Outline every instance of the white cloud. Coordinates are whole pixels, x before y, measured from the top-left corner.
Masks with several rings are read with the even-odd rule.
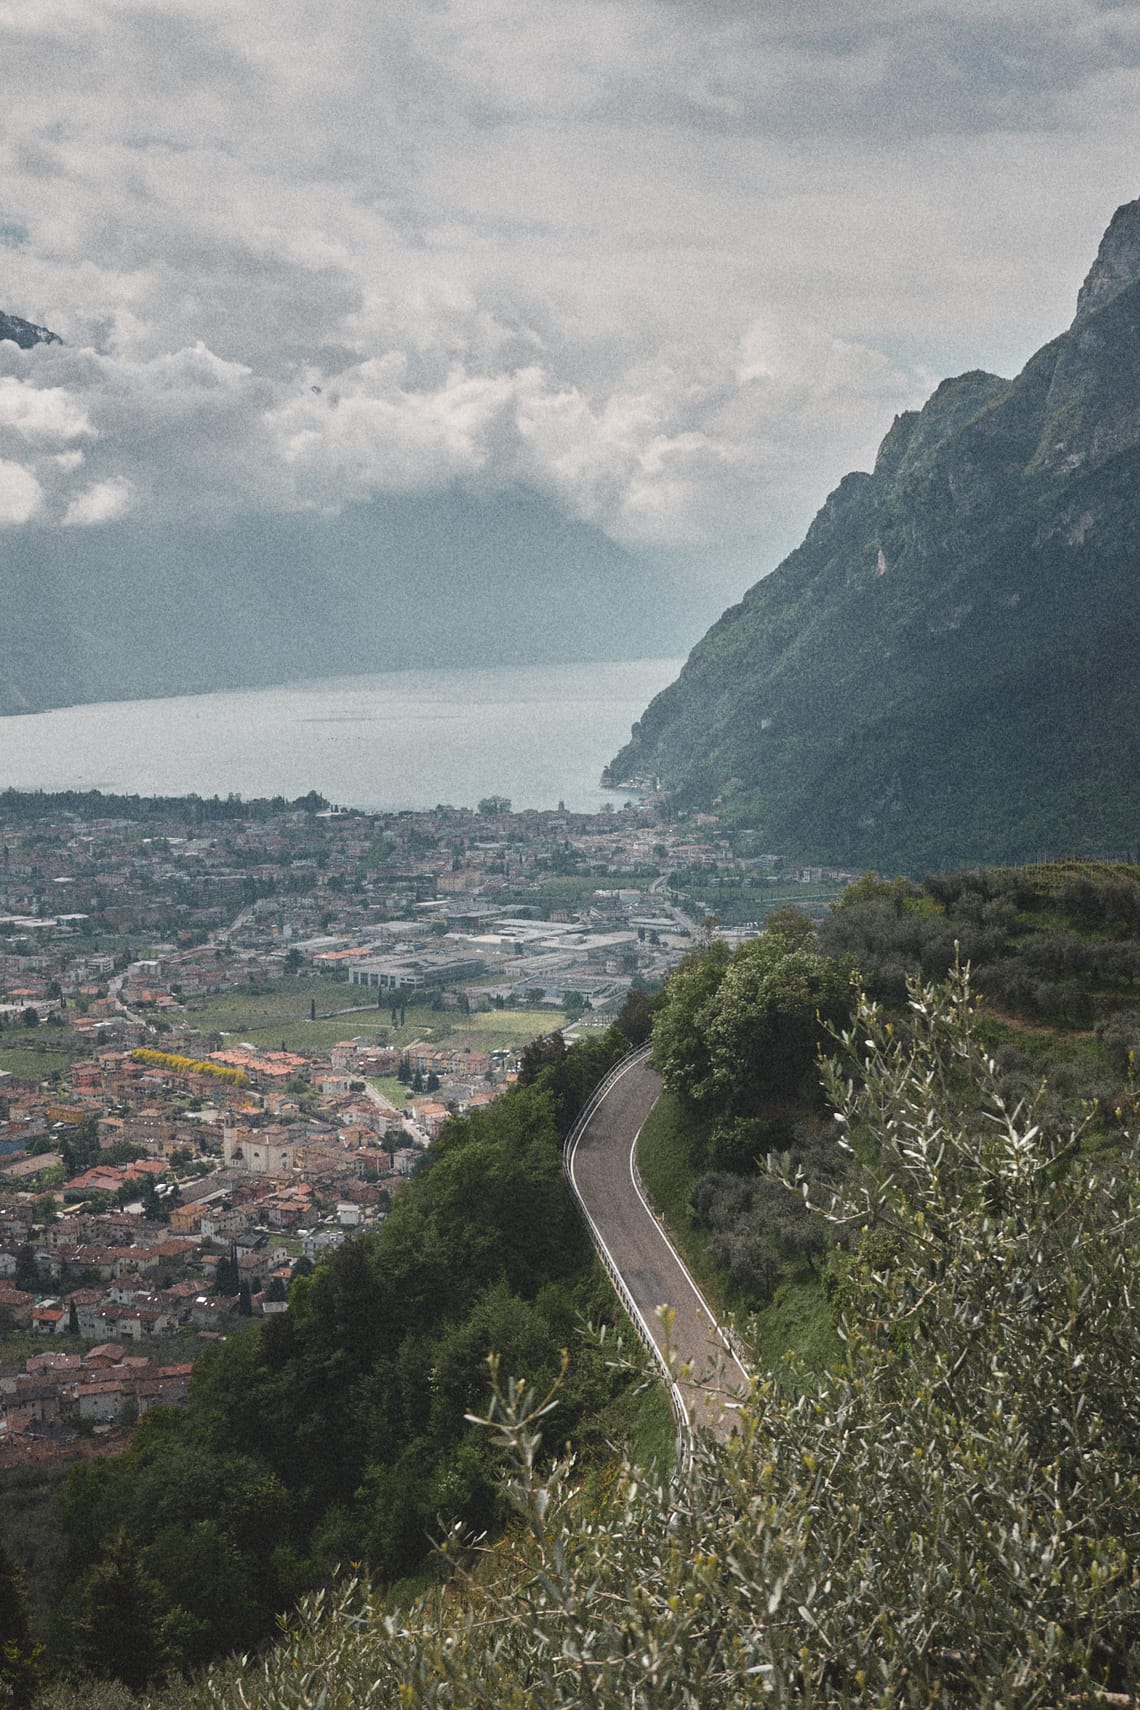
[[[65,441],[88,435],[93,431],[83,407],[62,387],[35,387],[8,375],[0,378],[0,435],[9,428],[25,441],[35,444]]]
[[[71,499],[62,518],[62,526],[93,526],[118,520],[128,513],[132,505],[132,493],[129,482],[113,478],[91,485]]]
[[[48,1],[33,9],[0,0],[0,84],[10,95],[0,153],[0,226],[27,234],[5,254],[4,308],[55,327],[69,343],[26,352],[0,345],[0,454],[31,484],[6,520],[89,522],[125,503],[174,527],[182,517],[344,505],[380,492],[531,488],[627,542],[716,541],[805,520],[845,468],[867,463],[896,410],[915,404],[943,372],[979,364],[1009,371],[1064,323],[1113,205],[1134,194],[1140,126],[1140,22],[1135,9],[1064,0],[1045,12],[1028,0],[867,0],[855,15],[818,0],[570,0],[558,9],[512,0],[344,0],[333,10],[315,0]]]
[[[42,504],[42,490],[34,474],[20,464],[7,460],[0,460],[0,525],[17,525],[26,523],[36,516]]]

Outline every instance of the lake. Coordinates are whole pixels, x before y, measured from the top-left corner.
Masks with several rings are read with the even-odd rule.
[[[441,803],[470,807],[489,794],[508,796],[516,809],[565,807],[585,812],[628,797],[599,787],[598,778],[654,695],[676,677],[683,661],[655,659],[556,666],[403,671],[163,699],[98,703],[0,719],[0,788],[97,790],[122,794],[297,796],[314,789],[338,805],[377,810],[426,809]]]

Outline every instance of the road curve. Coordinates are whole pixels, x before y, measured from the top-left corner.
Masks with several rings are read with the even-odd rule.
[[[625,1064],[567,1149],[567,1168],[572,1186],[593,1225],[593,1235],[629,1293],[644,1335],[664,1354],[667,1334],[657,1309],[666,1305],[674,1314],[669,1342],[688,1373],[678,1384],[691,1423],[725,1436],[731,1429],[739,1399],[747,1384],[748,1376],[645,1196],[636,1173],[636,1145],[640,1129],[662,1090],[661,1078],[642,1057]]]

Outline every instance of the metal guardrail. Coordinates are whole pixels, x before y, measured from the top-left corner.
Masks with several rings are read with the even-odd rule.
[[[594,1090],[566,1137],[563,1156],[566,1175],[593,1244],[631,1324],[656,1365],[664,1382],[675,1421],[678,1470],[682,1475],[687,1471],[694,1443],[693,1425],[675,1377],[647,1322],[629,1290],[575,1182],[573,1171],[574,1154],[582,1135],[610,1091],[631,1068],[648,1058],[652,1047],[646,1045],[634,1049],[619,1060]]]

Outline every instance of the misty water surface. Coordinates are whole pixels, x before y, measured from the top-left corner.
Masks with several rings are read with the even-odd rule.
[[[560,666],[400,672],[293,684],[274,688],[79,706],[0,719],[0,788],[97,789],[105,792],[296,797],[313,789],[341,805],[372,809],[428,808],[440,803],[471,807],[488,794],[508,795],[516,808],[558,806],[585,812],[626,798],[598,787],[600,770],[628,738],[631,726],[654,695],[677,675],[682,661],[655,659]]]

